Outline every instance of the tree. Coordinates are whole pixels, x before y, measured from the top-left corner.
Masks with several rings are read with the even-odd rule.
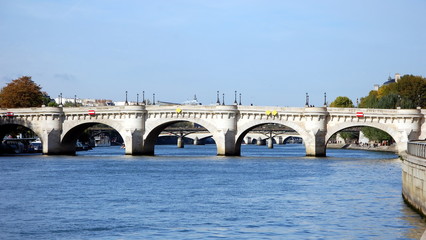
[[[404,75],[395,83],[391,83],[387,85],[382,86],[376,91],[370,91],[369,95],[361,99],[359,106],[363,108],[370,108],[393,109],[400,107],[404,109],[411,109],[417,106],[426,107],[426,79],[420,76]]]
[[[361,131],[363,132],[364,136],[371,140],[376,141],[385,141],[383,140],[391,141],[392,139],[392,137],[387,133],[379,129],[378,129],[371,127],[362,127],[362,129]]]
[[[353,103],[348,97],[340,96],[339,95],[330,105],[330,107],[345,107],[352,108],[354,107]]]
[[[364,108],[373,108],[377,105],[378,99],[378,91],[371,90],[373,91],[370,91],[368,96],[364,97],[363,96],[360,100],[359,107]]]
[[[424,78],[420,76],[409,75],[405,75],[401,77],[401,78],[397,83],[396,90],[397,88],[398,93],[406,102],[410,102],[412,104],[408,107],[413,107],[418,106],[425,107],[426,103],[426,78]]]
[[[389,83],[391,84],[381,86],[378,90],[377,95],[377,96],[379,99],[385,96],[392,94],[398,94],[397,83]]]
[[[43,103],[43,99],[44,97],[40,86],[33,82],[29,76],[23,76],[14,80],[1,89],[0,94],[0,107],[5,108],[13,108],[36,107],[40,107]]]

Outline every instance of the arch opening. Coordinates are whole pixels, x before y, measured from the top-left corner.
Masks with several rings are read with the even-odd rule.
[[[17,124],[5,124],[0,126],[0,136],[2,140],[0,147],[0,154],[8,154],[31,153],[42,153],[42,141],[39,135],[29,128],[25,126]]]
[[[260,153],[258,148],[254,151],[250,145],[264,146],[268,146],[264,148],[274,149],[276,145],[280,146],[281,151],[285,145],[290,144],[296,144],[293,146],[286,146],[287,148],[292,147],[297,147],[301,154],[305,154],[305,148],[303,144],[303,137],[297,131],[290,127],[283,124],[275,123],[261,123],[248,128],[240,134],[236,140],[236,148],[237,152],[249,152],[250,155],[252,155],[256,152],[263,155],[265,152]]]
[[[381,129],[375,127],[367,126],[363,126],[355,126],[339,129],[330,134],[326,142],[326,148],[342,148],[371,150],[386,151],[396,152],[397,150],[396,142],[393,136],[389,133]]]
[[[123,146],[124,141],[122,136],[117,130],[112,127],[108,125],[96,122],[92,122],[90,123],[84,123],[76,126],[71,129],[66,133],[62,139],[61,144],[63,148],[65,154],[74,154],[79,151],[86,151],[98,147]]]
[[[216,155],[217,148],[215,140],[213,138],[213,134],[206,128],[198,123],[182,120],[178,120],[160,124],[162,125],[157,126],[147,134],[144,143],[144,152],[154,156],[154,151],[159,153],[161,155],[177,155],[181,154],[200,155]],[[194,146],[199,145],[206,145],[206,147],[200,148]],[[177,150],[179,149],[189,149],[187,150]]]

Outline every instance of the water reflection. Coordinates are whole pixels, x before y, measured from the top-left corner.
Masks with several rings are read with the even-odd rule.
[[[97,148],[92,151],[82,152],[77,156],[44,156],[0,157],[0,239],[144,239],[202,239],[206,238],[277,239],[419,239],[426,226],[425,221],[403,203],[401,195],[401,175],[400,162],[394,154],[345,150],[331,150],[328,158],[304,158],[304,148],[299,146],[284,146],[268,149],[257,146],[243,146],[243,157],[215,157],[215,147],[203,146],[186,146],[184,150],[170,146],[158,146],[155,157],[125,156],[124,151],[118,148]]]

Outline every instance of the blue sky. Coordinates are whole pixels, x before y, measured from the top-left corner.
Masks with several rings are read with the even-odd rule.
[[[192,99],[195,93],[199,100],[206,105],[216,102],[216,90],[225,93],[225,102],[230,105],[234,100],[234,91],[241,93],[243,104],[299,107],[304,105],[306,91],[310,96],[310,103],[317,106],[323,105],[323,95],[326,91],[329,103],[338,96],[349,96],[353,101],[368,94],[375,84],[381,84],[396,73],[426,76],[426,0],[358,0],[354,1],[328,0],[291,1],[255,0],[177,0],[171,1],[116,0],[66,1],[62,0],[14,1],[0,0],[0,76],[1,86],[23,75],[28,75],[54,98],[61,92],[66,97],[99,98],[117,101],[124,100],[126,90],[130,100],[136,101],[136,94],[145,91],[147,98],[155,92],[157,100],[180,102]]]

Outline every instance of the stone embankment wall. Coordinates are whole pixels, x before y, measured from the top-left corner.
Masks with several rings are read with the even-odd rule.
[[[408,143],[407,155],[400,156],[403,158],[402,169],[402,193],[405,201],[414,208],[419,211],[422,215],[426,216],[426,142],[419,142],[412,142]]]

